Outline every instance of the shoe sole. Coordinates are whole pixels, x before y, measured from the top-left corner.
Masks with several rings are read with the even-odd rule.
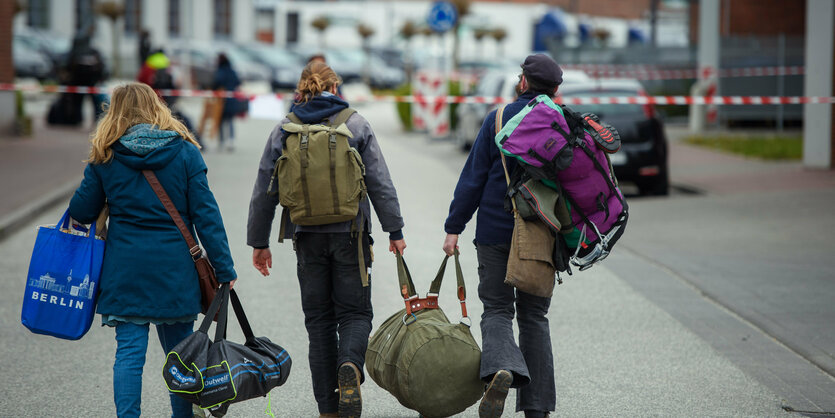
[[[359,383],[359,377],[355,369],[349,366],[339,367],[338,374],[339,394],[338,413],[339,418],[360,418],[362,410],[362,402]]]
[[[487,389],[478,408],[479,418],[500,418],[502,414],[506,397],[513,379],[512,373],[507,372],[496,374]]]

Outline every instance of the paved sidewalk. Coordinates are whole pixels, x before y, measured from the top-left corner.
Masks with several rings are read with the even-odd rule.
[[[5,238],[17,228],[49,207],[65,200],[74,190],[80,182],[89,149],[89,138],[91,126],[87,124],[77,127],[50,127],[45,124],[42,117],[36,117],[33,136],[29,137],[0,137],[0,195],[4,196],[0,202],[0,239]]]
[[[835,187],[835,171],[810,169],[804,168],[801,161],[770,161],[746,158],[684,143],[682,139],[688,134],[686,126],[668,126],[667,131],[669,140],[671,180],[672,184],[696,189],[705,193],[723,195],[735,193],[754,193],[784,190],[804,190],[830,188]]]

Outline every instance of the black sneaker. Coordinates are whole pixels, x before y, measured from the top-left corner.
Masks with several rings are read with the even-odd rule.
[[[480,418],[500,418],[502,414],[506,397],[513,380],[513,374],[506,370],[499,370],[494,376],[487,388],[479,405],[478,413]]]
[[[347,361],[339,367],[338,372],[339,397],[338,406],[338,416],[341,418],[360,418],[362,410],[362,400],[360,390],[360,372],[356,365]]]

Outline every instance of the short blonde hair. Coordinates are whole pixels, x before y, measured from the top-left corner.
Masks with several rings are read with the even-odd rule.
[[[122,137],[127,129],[135,125],[145,123],[155,125],[157,129],[175,131],[185,140],[200,147],[183,123],[174,117],[169,109],[154,91],[146,84],[133,82],[118,86],[112,91],[110,104],[106,106],[105,113],[97,125],[96,130],[91,138],[91,147],[88,162],[95,164],[105,163],[111,160],[113,156],[112,145]]]
[[[336,73],[325,63],[321,61],[312,61],[306,65],[302,72],[296,91],[299,102],[307,102],[315,96],[327,91],[341,83],[340,79]]]

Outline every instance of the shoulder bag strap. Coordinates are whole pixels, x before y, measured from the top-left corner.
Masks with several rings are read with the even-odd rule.
[[[298,124],[305,124],[292,112],[287,114],[287,118],[292,122]]]
[[[144,176],[172,219],[187,243],[192,258],[195,262],[202,256],[202,250],[185,224],[176,208],[152,170],[141,170]]]
[[[496,135],[501,131],[503,123],[503,111],[506,106],[501,106],[497,109],[495,125],[496,127],[495,131]],[[506,160],[505,156],[501,149],[499,149],[500,156],[501,158],[507,185],[510,186],[510,178],[507,167]],[[511,203],[513,207],[514,217],[517,212],[517,208],[515,198],[511,198]]]
[[[337,129],[341,124],[346,123],[349,118],[357,111],[351,108],[346,108],[341,111],[334,116],[332,120],[331,119],[328,125]]]

